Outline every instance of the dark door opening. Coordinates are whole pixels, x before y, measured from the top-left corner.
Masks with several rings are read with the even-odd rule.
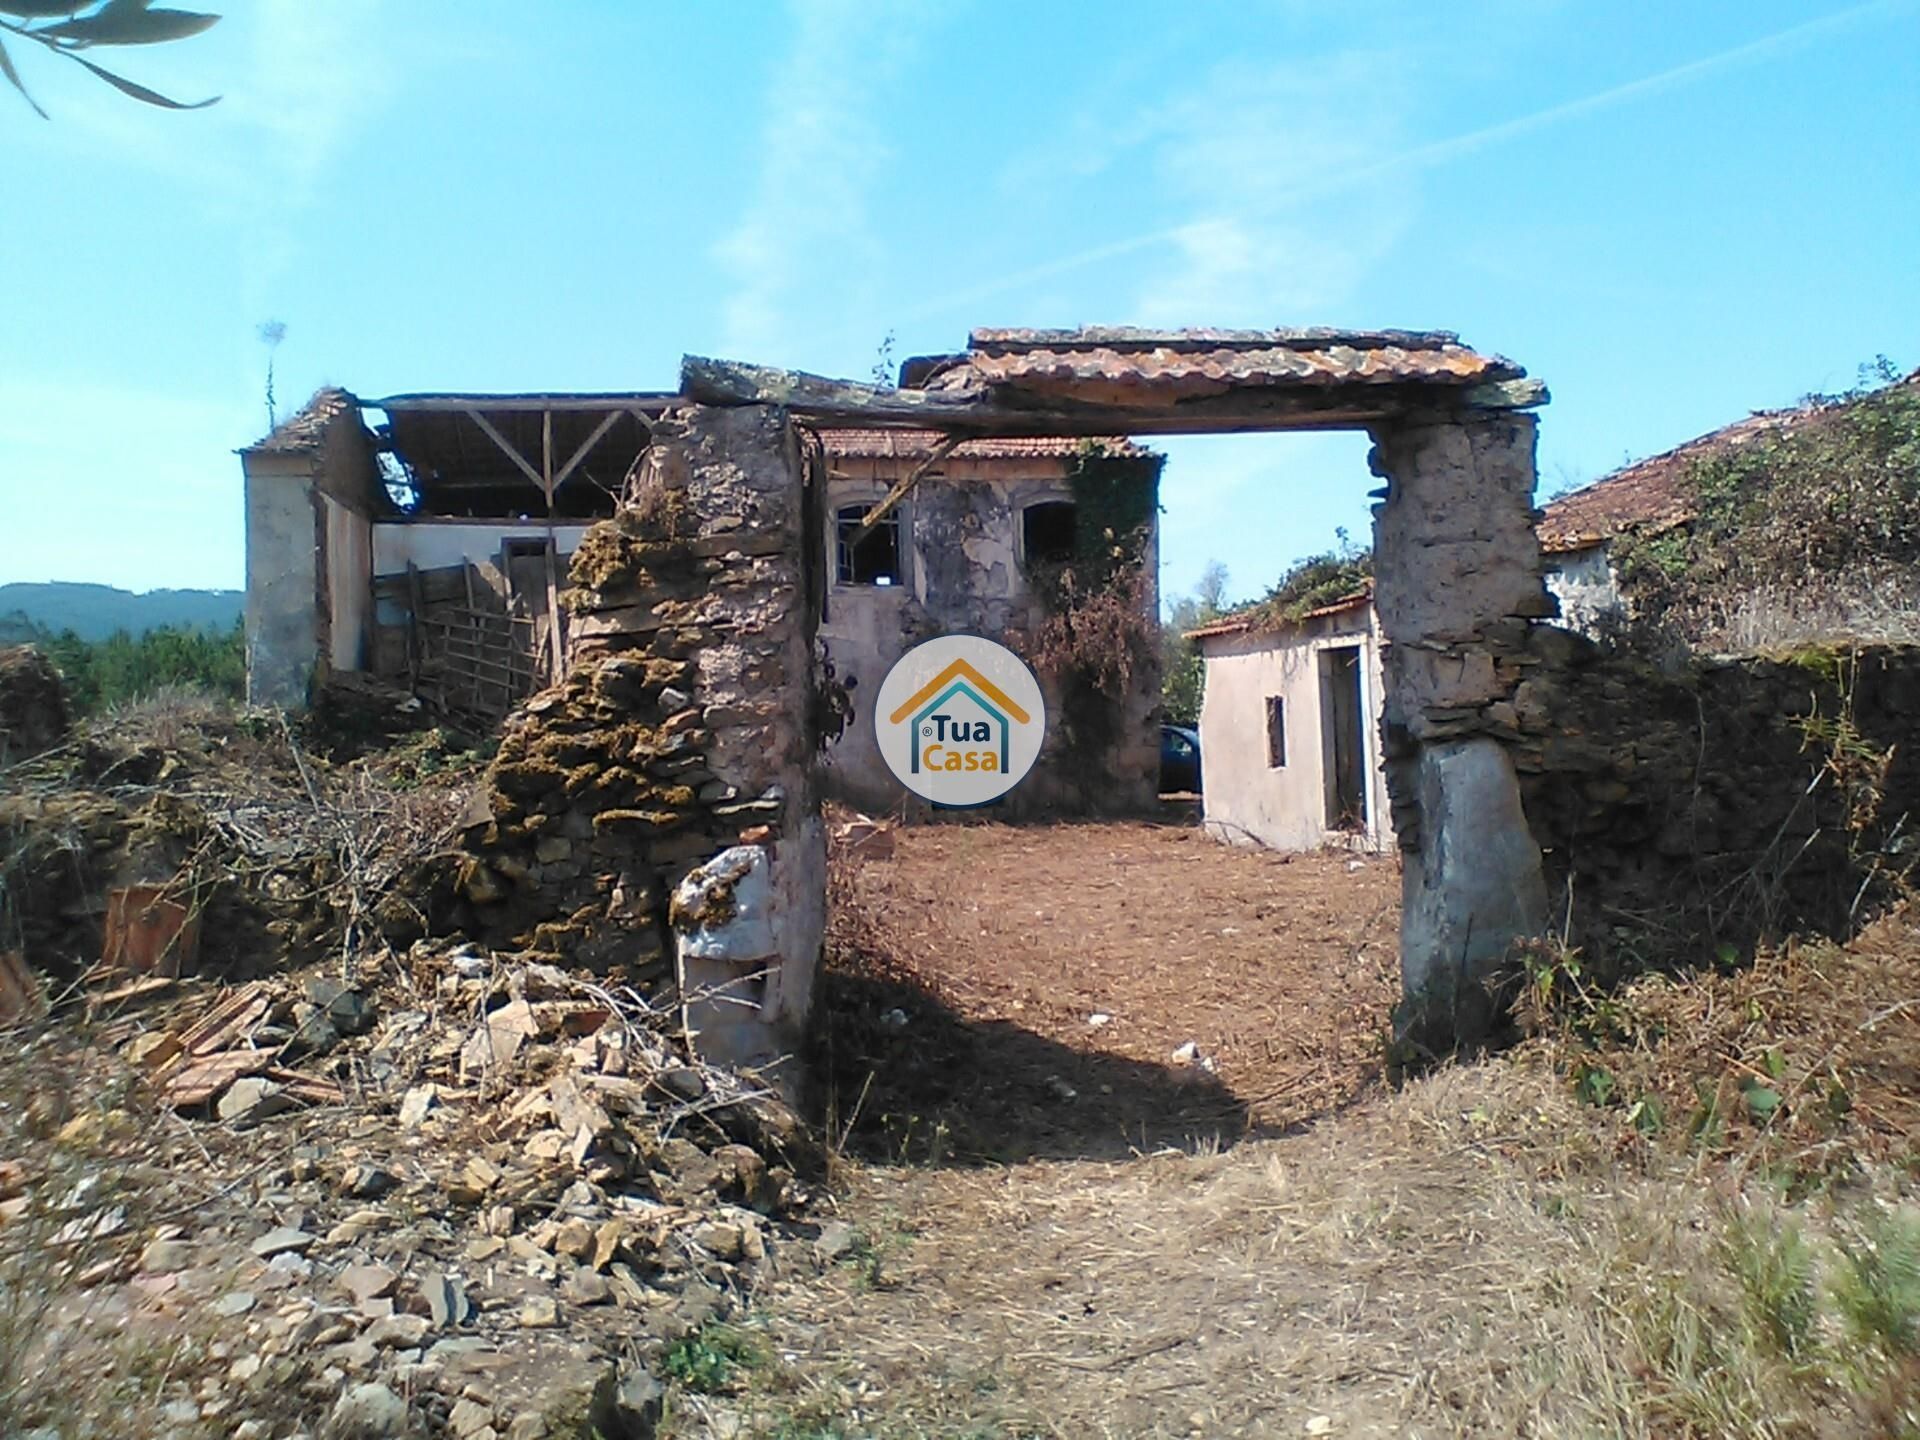
[[[1365,715],[1362,698],[1361,650],[1359,646],[1325,648],[1319,652],[1319,664],[1326,827],[1331,830],[1364,832],[1367,828]]]

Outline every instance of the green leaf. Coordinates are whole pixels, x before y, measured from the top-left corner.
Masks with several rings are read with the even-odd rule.
[[[215,104],[221,98],[217,96],[199,102],[187,103],[175,101],[134,82],[112,73],[78,55],[69,54],[69,58],[80,64],[106,82],[130,97],[158,107],[179,110],[195,110]]]
[[[1657,1096],[1647,1095],[1636,1101],[1629,1111],[1628,1119],[1641,1134],[1649,1136],[1657,1134],[1664,1126],[1664,1109]]]
[[[1591,1064],[1583,1065],[1576,1077],[1575,1086],[1576,1095],[1584,1102],[1596,1106],[1604,1106],[1609,1103],[1615,1089],[1615,1078],[1603,1067]]]
[[[0,0],[0,12],[30,19],[58,18],[68,16],[88,7],[95,0]]]
[[[166,9],[148,9],[137,3],[115,3],[93,15],[81,16],[42,29],[34,33],[87,45],[97,44],[118,46],[163,43],[186,38],[211,28],[221,17],[217,15]]]
[[[1764,1120],[1772,1115],[1778,1108],[1781,1102],[1779,1092],[1770,1087],[1754,1084],[1746,1087],[1745,1094],[1749,1107],[1757,1117]]]
[[[49,118],[46,113],[26,90],[3,44],[0,44],[0,72],[21,94],[32,108],[44,119]]]

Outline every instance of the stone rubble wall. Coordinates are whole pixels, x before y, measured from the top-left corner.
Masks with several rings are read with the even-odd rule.
[[[1920,808],[1920,647],[1877,646],[1776,657],[1704,658],[1675,671],[1543,626],[1540,645],[1555,653],[1523,688],[1523,709],[1540,733],[1517,752],[1527,816],[1543,848],[1556,934],[1571,916],[1572,940],[1607,973],[1712,962],[1723,944],[1743,951],[1760,939],[1798,933],[1840,936],[1893,895],[1896,879],[1920,854],[1912,834]],[[1889,748],[1894,752],[1874,798],[1863,785]],[[1836,748],[1829,723],[1845,715],[1854,738]]]
[[[1375,603],[1385,641],[1382,751],[1395,832],[1404,855],[1401,951],[1405,1010],[1400,1030],[1434,1049],[1482,1034],[1494,1018],[1481,982],[1506,959],[1515,940],[1540,933],[1547,911],[1540,855],[1522,811],[1513,750],[1523,739],[1516,695],[1540,663],[1532,636],[1536,621],[1555,614],[1545,586],[1533,512],[1535,420],[1522,412],[1468,412],[1409,420],[1375,430],[1371,467],[1389,482],[1386,499],[1375,507]]]
[[[570,673],[510,717],[486,789],[486,812],[475,816],[459,884],[479,934],[645,987],[678,972],[686,994],[725,986],[724,1003],[688,1013],[708,1058],[741,1064],[789,1050],[804,1019],[824,925],[824,833],[819,817],[812,651],[817,599],[821,488],[782,410],[692,408],[658,421],[647,465],[621,514],[589,531],[572,560]],[[713,937],[724,895],[691,913],[670,903],[674,887],[705,862],[735,847],[758,853],[775,923],[751,928],[761,954],[730,953]],[[704,932],[695,975],[676,965],[679,932]]]

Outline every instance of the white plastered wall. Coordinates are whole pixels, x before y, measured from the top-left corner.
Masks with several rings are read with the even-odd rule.
[[[1384,777],[1379,761],[1379,720],[1383,685],[1377,627],[1370,607],[1361,607],[1276,634],[1236,633],[1203,638],[1205,688],[1199,727],[1202,754],[1204,819],[1209,832],[1226,841],[1297,852],[1333,845],[1382,853],[1393,841]],[[1319,654],[1323,649],[1360,646],[1367,822],[1363,835],[1327,828]],[[1286,763],[1278,768],[1268,765],[1267,699],[1280,696],[1284,710]]]
[[[373,527],[373,575],[405,574],[409,563],[423,570],[496,560],[505,539],[543,540],[548,532],[544,522],[469,521],[451,519],[377,523]],[[570,556],[589,527],[586,523],[556,524],[553,528],[558,556]]]

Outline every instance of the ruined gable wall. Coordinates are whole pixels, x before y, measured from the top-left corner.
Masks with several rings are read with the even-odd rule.
[[[871,713],[879,687],[891,665],[913,645],[942,634],[970,633],[1001,641],[1032,661],[1032,637],[1045,616],[1023,568],[1019,539],[1022,511],[1036,502],[1072,499],[1064,461],[1022,460],[1017,474],[1004,462],[963,459],[946,461],[941,478],[923,480],[900,506],[905,584],[898,587],[834,586],[828,597],[828,619],[820,630],[840,681],[853,680],[854,721],[827,754],[829,793],[861,809],[884,811],[903,805],[918,813],[931,810],[899,784],[880,756]],[[1158,780],[1158,672],[1137,676],[1122,707],[1122,744],[1102,761],[1108,780],[1096,797],[1118,811],[1151,806]],[[1021,816],[1086,809],[1088,797],[1062,774],[1059,731],[1050,721],[1048,743],[1035,770],[996,809],[995,814]],[[848,478],[835,480],[830,508],[877,500],[899,475],[900,463],[848,458],[834,464]],[[1051,717],[1058,715],[1059,690],[1041,675]],[[1154,574],[1158,549],[1150,538],[1146,564]]]

